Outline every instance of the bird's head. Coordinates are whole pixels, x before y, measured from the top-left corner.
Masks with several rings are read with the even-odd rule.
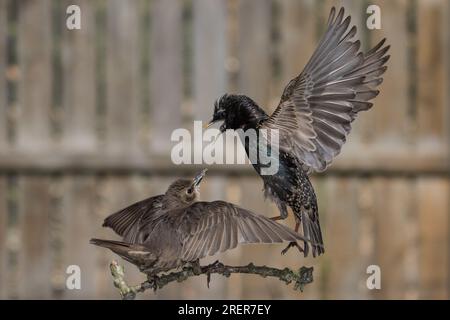
[[[267,114],[250,98],[244,95],[225,94],[216,101],[214,105],[214,111],[212,119],[205,125],[208,127],[217,122],[223,121],[220,127],[220,131],[223,132],[228,129],[241,129],[245,130],[251,128],[256,128],[261,121],[267,119]]]
[[[200,195],[199,192],[199,186],[204,177],[206,173],[207,169],[204,169],[196,175],[193,179],[179,179],[173,182],[169,187],[165,194],[164,203],[166,208],[172,208],[188,206],[197,201]]]

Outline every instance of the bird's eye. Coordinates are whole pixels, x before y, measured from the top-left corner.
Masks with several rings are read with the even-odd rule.
[[[191,195],[193,192],[192,188],[188,188],[186,191],[187,196],[188,195]]]

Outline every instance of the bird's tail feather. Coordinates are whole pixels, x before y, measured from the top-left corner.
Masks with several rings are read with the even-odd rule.
[[[131,244],[120,241],[109,240],[99,239],[94,238],[90,240],[90,244],[92,244],[110,249],[112,250],[113,249],[125,248],[129,249],[131,245]]]
[[[319,220],[315,219],[314,221],[310,219],[308,213],[301,213],[302,218],[303,234],[305,238],[310,240],[312,248],[313,258],[324,253],[324,248],[321,229],[320,227]],[[309,244],[306,242],[304,242],[304,256],[306,257],[309,253]]]
[[[150,260],[156,259],[156,257],[144,247],[140,245],[123,242],[119,241],[98,239],[92,238],[89,243],[109,249],[123,258],[128,261],[138,265],[143,265],[141,264],[146,263]]]

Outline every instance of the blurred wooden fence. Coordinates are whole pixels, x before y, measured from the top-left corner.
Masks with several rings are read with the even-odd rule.
[[[245,93],[270,110],[275,107],[284,85],[302,69],[321,35],[331,6],[343,3],[358,27],[358,34],[366,48],[386,37],[392,46],[388,72],[374,108],[360,116],[342,153],[329,171],[314,177],[325,238],[326,254],[318,259],[303,259],[293,250],[286,256],[280,256],[281,246],[241,247],[220,257],[226,262],[298,267],[312,264],[315,268],[315,282],[300,294],[274,280],[248,276],[214,277],[208,291],[204,277],[171,285],[157,294],[149,293],[146,298],[449,298],[449,209],[450,67],[449,63],[450,5],[446,0],[345,1],[280,0],[101,1],[0,0],[0,298],[118,298],[109,275],[108,263],[115,256],[87,243],[90,237],[112,237],[112,231],[100,228],[103,217],[130,203],[163,191],[175,177],[193,173],[197,167],[172,165],[170,159],[170,133],[178,127],[192,128],[192,121],[209,119],[216,96],[228,91]],[[272,203],[263,201],[260,182],[250,167],[220,166],[210,171],[203,187],[203,199],[225,199],[270,216],[277,212]],[[82,13],[82,30],[70,31],[65,28],[66,9],[69,4],[80,4]],[[382,30],[370,31],[365,27],[366,9],[369,4],[379,4],[382,10]],[[82,290],[65,290],[66,267],[72,264],[80,265],[82,273]],[[380,265],[382,272],[382,289],[371,291],[366,288],[366,267],[372,264]],[[133,266],[125,264],[130,282],[143,280]]]

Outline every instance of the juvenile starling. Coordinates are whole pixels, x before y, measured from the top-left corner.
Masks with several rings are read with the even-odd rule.
[[[192,180],[179,179],[172,183],[165,194],[150,198],[136,203],[106,218],[103,226],[111,227],[117,233],[123,237],[124,241],[119,241],[91,239],[92,244],[108,248],[126,260],[138,266],[141,271],[152,274],[170,270],[181,266],[188,262],[195,263],[201,258],[234,248],[239,244],[252,243],[279,243],[285,241],[305,240],[302,236],[290,229],[267,218],[224,201],[204,202],[197,201],[199,194],[198,187],[205,174],[205,169]]]
[[[369,101],[377,96],[379,92],[376,87],[382,83],[381,75],[388,69],[385,65],[389,58],[387,52],[390,46],[384,46],[385,38],[373,48],[365,53],[359,51],[361,41],[353,39],[356,33],[356,27],[352,26],[348,32],[350,16],[344,19],[343,7],[336,16],[335,8],[331,9],[327,28],[311,58],[300,75],[290,81],[284,90],[278,107],[270,116],[251,99],[247,96],[226,94],[215,102],[213,118],[208,125],[218,121],[223,121],[220,131],[241,129],[245,131],[254,128],[259,139],[262,135],[258,129],[264,129],[269,132],[264,141],[269,141],[270,130],[278,130],[279,139],[278,146],[279,152],[271,155],[279,160],[279,171],[272,175],[261,175],[263,165],[259,159],[252,161],[253,166],[264,181],[265,196],[276,202],[281,215],[272,219],[285,219],[287,215],[287,206],[291,207],[296,219],[295,231],[302,224],[304,238],[311,240],[313,257],[324,252],[322,236],[319,220],[316,196],[308,176],[313,171],[324,171],[341,149],[351,128],[351,124],[359,112],[370,109],[372,105]],[[249,146],[255,146],[240,137],[249,156]],[[309,245],[305,242],[304,255],[308,255]],[[297,244],[291,243],[282,253],[286,252],[290,247]],[[272,150],[268,144],[267,150]]]

